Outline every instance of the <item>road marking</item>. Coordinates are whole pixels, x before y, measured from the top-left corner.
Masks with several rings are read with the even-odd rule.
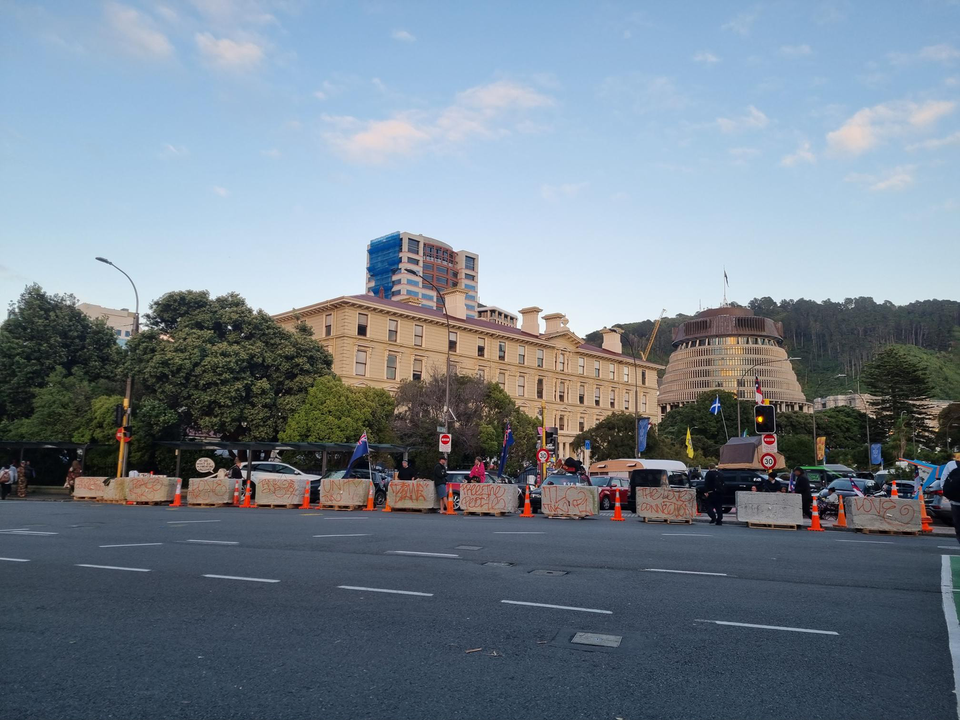
[[[30,528],[26,527],[28,528],[20,528],[4,529],[0,529],[0,532],[18,531],[23,530],[29,530]]]
[[[957,692],[960,688],[960,626],[953,591],[951,556],[943,554],[941,568],[941,591],[943,611],[948,632],[948,643],[952,662],[954,682],[954,692],[957,702],[957,713],[960,718],[960,696]]]
[[[555,609],[577,611],[601,614],[613,614],[613,612],[608,610],[586,608],[548,604],[530,602],[507,600],[501,600],[501,603],[507,604]]]
[[[278,583],[281,581],[277,579],[269,579],[235,576],[230,576],[211,574],[204,574],[203,577],[216,579],[220,579],[244,581],[270,583]]]
[[[546,534],[542,531],[494,531],[494,534],[518,534],[522,535],[535,534]]]
[[[33,531],[27,530],[5,530],[0,532],[0,534],[21,535],[44,536],[48,536],[57,535],[60,533],[54,532]]]
[[[164,544],[159,542],[154,543],[148,543],[126,544],[120,544],[102,545],[98,547],[102,548],[132,547],[149,546],[158,546]]]
[[[145,572],[150,572],[150,569],[111,566],[88,564],[76,564],[77,567],[81,567],[99,569],[118,570],[122,571]]]
[[[190,540],[179,541],[185,543],[209,544],[228,545],[239,545],[239,542],[235,541],[226,541],[204,540],[200,540],[188,539]]]
[[[936,546],[940,549],[947,549],[951,550],[960,551],[960,546],[955,546],[951,545],[953,546]]]
[[[364,516],[356,517],[331,517],[328,516],[324,519],[333,520],[365,520],[369,518]]]
[[[714,576],[720,576],[724,577],[728,575],[725,573],[704,572],[698,571],[689,571],[666,569],[657,569],[647,568],[642,571],[649,572],[669,573]]]
[[[456,554],[438,553],[407,551],[387,551],[386,554],[393,554],[415,556],[449,558],[459,558],[460,556]]]
[[[342,585],[337,587],[340,589],[372,592],[394,594],[424,597],[432,597],[433,593],[427,593],[407,591],[357,586],[350,586]]]
[[[710,620],[697,619],[696,622],[710,623],[719,625],[761,629],[785,631],[826,635],[839,636],[839,632],[813,629],[779,626],[733,622],[728,621]]]
[[[893,544],[892,541],[876,541],[866,540],[868,541],[860,540],[846,540],[842,539],[840,540],[836,540],[837,542],[856,543],[879,544]]]
[[[662,533],[663,536],[684,536],[705,537],[712,537],[712,534],[688,533]]]
[[[206,523],[221,522],[221,520],[183,520],[179,521],[167,521],[167,524],[176,524],[199,523]]]
[[[0,561],[17,562],[28,562],[31,560],[27,559],[11,558],[4,557],[0,557]]]
[[[324,535],[315,535],[312,537],[317,538],[342,537],[355,537],[368,536],[371,534],[328,534]]]

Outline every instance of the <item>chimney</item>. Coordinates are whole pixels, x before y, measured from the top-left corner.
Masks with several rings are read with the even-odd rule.
[[[605,327],[600,332],[603,338],[602,343],[602,348],[614,352],[618,354],[622,354],[621,330],[617,329],[611,329]]]
[[[542,312],[542,308],[533,306],[525,308],[518,311],[522,318],[521,327],[521,331],[532,335],[539,336],[539,313]]]
[[[551,313],[542,317],[545,323],[545,334],[549,335],[562,332],[567,329],[568,319],[561,313]]]
[[[396,302],[407,304],[414,306],[421,306],[421,300],[419,297],[407,296],[401,296],[396,298]]]
[[[468,292],[465,288],[457,287],[446,289],[443,293],[444,302],[446,306],[447,313],[451,318],[466,319],[466,296]],[[438,309],[443,309],[441,308],[438,303]]]

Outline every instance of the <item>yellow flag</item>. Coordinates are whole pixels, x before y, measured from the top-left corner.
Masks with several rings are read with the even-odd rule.
[[[686,436],[686,450],[688,458],[694,458],[694,451],[692,443],[690,428],[688,426]]]
[[[822,462],[825,457],[825,436],[821,436],[816,438],[816,454],[818,462]]]

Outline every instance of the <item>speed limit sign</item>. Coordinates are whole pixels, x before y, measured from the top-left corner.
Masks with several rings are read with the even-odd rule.
[[[765,453],[761,455],[760,460],[761,465],[766,469],[769,470],[773,469],[776,465],[777,461],[775,455],[769,453]]]
[[[537,454],[537,458],[540,463],[546,463],[549,459],[549,451],[545,449],[540,449]]]

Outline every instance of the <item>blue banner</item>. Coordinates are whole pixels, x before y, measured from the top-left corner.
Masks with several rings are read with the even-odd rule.
[[[879,443],[875,443],[870,445],[870,463],[877,465],[882,465],[882,445]]]
[[[637,455],[639,456],[646,449],[647,443],[647,438],[649,427],[650,419],[645,417],[638,420],[637,431]]]
[[[515,440],[514,439],[510,422],[507,422],[506,428],[502,445],[502,449],[498,467],[498,477],[503,477],[510,447],[514,444]]]

